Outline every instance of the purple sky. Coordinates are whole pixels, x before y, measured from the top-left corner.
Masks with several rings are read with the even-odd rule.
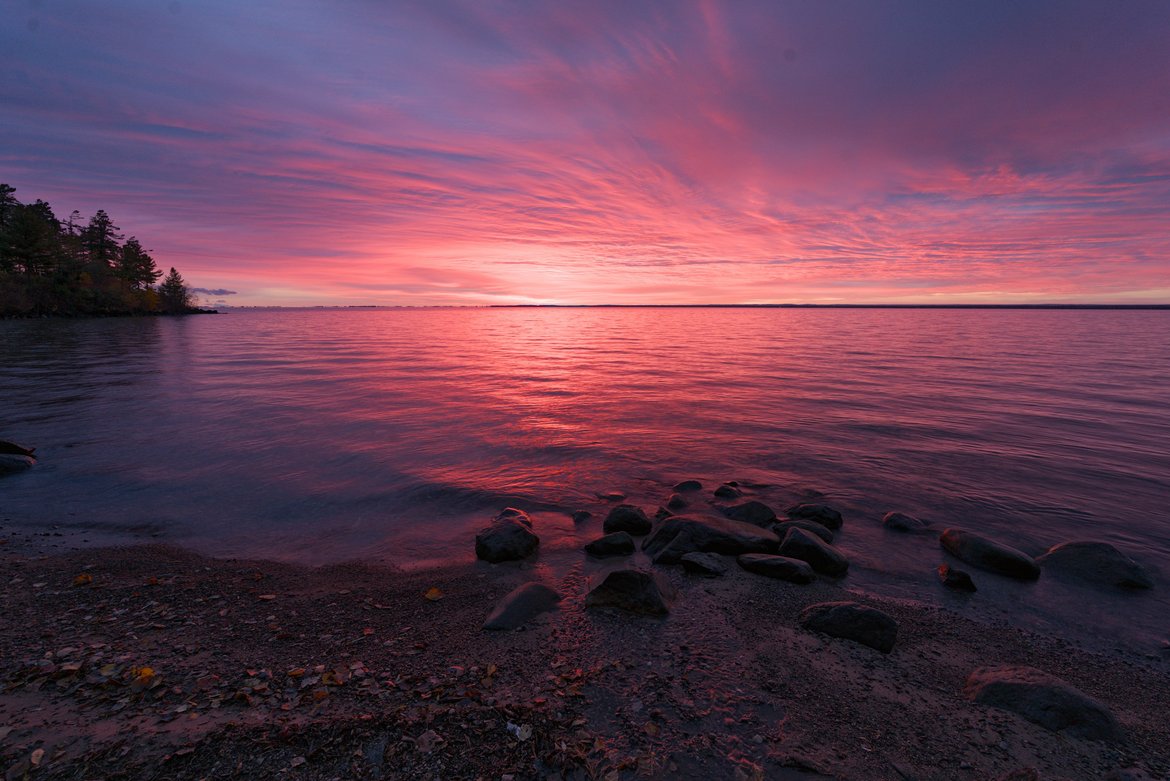
[[[1170,2],[988,2],[378,2],[368,1],[8,2],[0,26],[0,176],[22,200],[47,199],[60,216],[102,208],[193,285],[233,304],[712,303],[745,302],[1170,302]]]

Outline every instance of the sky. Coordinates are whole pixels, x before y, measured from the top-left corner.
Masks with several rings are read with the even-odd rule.
[[[540,1],[208,0],[0,0],[0,176],[23,202],[47,199],[60,217],[105,209],[126,234],[138,236],[164,270],[174,265],[207,302],[234,305],[383,305],[769,303],[1170,303],[1170,2],[801,0]]]

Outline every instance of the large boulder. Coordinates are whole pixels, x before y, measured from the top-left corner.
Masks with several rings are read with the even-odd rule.
[[[966,563],[996,573],[1023,580],[1036,580],[1040,575],[1041,570],[1032,557],[1014,548],[974,533],[956,528],[948,528],[940,535],[940,544],[945,550]]]
[[[884,528],[894,531],[913,533],[921,533],[929,530],[929,524],[913,516],[899,512],[887,512],[882,519],[882,524]]]
[[[634,554],[636,548],[633,538],[628,532],[620,531],[606,535],[585,545],[584,548],[585,552],[592,556],[600,558]]]
[[[971,673],[964,686],[964,696],[979,703],[1011,711],[1050,730],[1078,738],[1107,741],[1119,740],[1122,736],[1121,728],[1111,712],[1102,704],[1062,680],[1035,668],[1023,666],[982,667]]]
[[[677,483],[673,488],[674,491],[679,492],[701,491],[702,485],[700,481],[692,479],[688,479]]]
[[[495,607],[483,625],[484,630],[512,630],[524,625],[540,614],[556,608],[562,597],[553,589],[545,584],[532,582],[519,586],[504,597]]]
[[[523,559],[535,552],[539,544],[539,537],[533,532],[531,519],[521,511],[508,508],[493,519],[491,524],[480,530],[475,539],[476,557],[494,563]]]
[[[1036,561],[1046,571],[1051,571],[1061,576],[1094,584],[1129,589],[1148,589],[1153,587],[1154,581],[1148,570],[1111,544],[1097,541],[1072,541],[1056,545]]]
[[[685,571],[689,573],[706,577],[719,577],[727,573],[727,567],[722,558],[717,554],[701,552],[691,552],[681,556],[680,561]]]
[[[721,508],[722,514],[729,518],[762,527],[767,527],[775,521],[777,516],[773,510],[764,503],[754,500],[751,500]]]
[[[799,618],[800,625],[806,629],[853,641],[886,653],[892,650],[896,642],[898,626],[894,619],[882,611],[853,602],[830,602],[811,605],[803,610]]]
[[[788,520],[772,525],[772,529],[781,540],[790,528],[799,528],[814,534],[825,542],[830,544],[834,541],[835,535],[831,530],[821,524],[807,520]]]
[[[670,564],[677,563],[684,554],[692,552],[711,552],[732,555],[754,552],[774,552],[779,541],[773,532],[744,522],[708,515],[676,515],[661,521],[643,544],[643,551],[656,563]]]
[[[806,562],[818,573],[836,577],[844,576],[848,568],[848,560],[843,554],[814,535],[800,528],[789,528],[779,546],[777,552],[781,555]]]
[[[801,503],[787,509],[785,513],[790,519],[801,519],[814,521],[830,529],[835,530],[841,528],[843,522],[843,518],[840,512],[827,504],[817,503]]]
[[[804,561],[779,555],[754,553],[737,556],[737,562],[742,568],[750,572],[785,581],[801,584],[805,584],[813,582],[816,576],[811,566]]]
[[[667,578],[660,573],[633,567],[622,567],[598,572],[589,577],[589,588],[585,601],[586,608],[610,607],[640,614],[663,615],[668,613],[677,593]]]
[[[629,504],[624,504],[614,507],[608,514],[603,525],[603,529],[607,534],[615,532],[624,531],[636,536],[644,535],[650,532],[652,524],[644,511],[639,507]]]

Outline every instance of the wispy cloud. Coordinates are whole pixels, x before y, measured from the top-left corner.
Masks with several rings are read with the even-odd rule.
[[[992,290],[1036,300],[1161,300],[1170,270],[1170,53],[1170,5],[1136,0],[1122,11],[1087,2],[980,4],[704,2],[676,3],[208,3],[173,5],[126,1],[101,10],[66,2],[26,7],[27,23],[0,29],[0,44],[9,54],[0,81],[1,174],[26,198],[45,197],[60,210],[103,208],[212,296],[229,284],[243,303],[330,303],[658,302],[960,300]]]

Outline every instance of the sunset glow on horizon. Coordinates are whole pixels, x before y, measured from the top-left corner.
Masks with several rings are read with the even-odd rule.
[[[482,2],[21,2],[10,3],[0,33],[6,63],[0,75],[0,176],[23,201],[48,200],[60,218],[105,208],[126,234],[138,236],[163,268],[175,265],[208,302],[235,305],[354,305],[856,303],[1170,303],[1170,4],[887,2],[486,3]]]

